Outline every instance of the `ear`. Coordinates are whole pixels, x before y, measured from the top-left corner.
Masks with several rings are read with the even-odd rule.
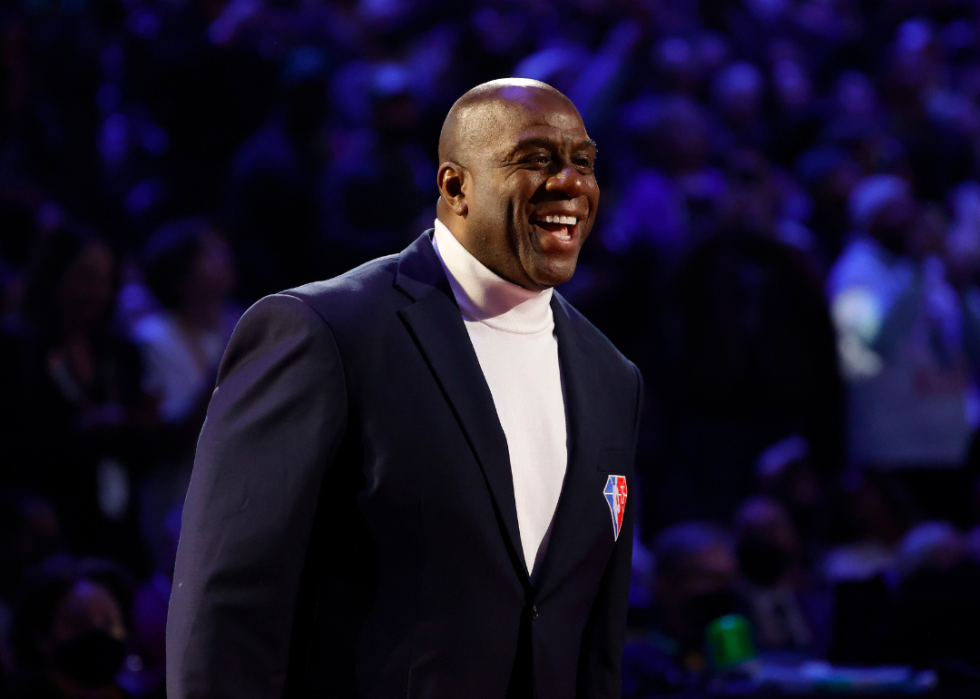
[[[466,216],[468,209],[465,191],[468,180],[468,172],[460,165],[452,161],[447,161],[439,167],[437,178],[437,185],[442,199],[451,211],[458,216]]]

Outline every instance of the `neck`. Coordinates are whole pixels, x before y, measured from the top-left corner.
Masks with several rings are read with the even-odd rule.
[[[538,332],[552,323],[550,304],[553,293],[551,289],[536,291],[525,289],[503,278],[487,267],[462,244],[445,225],[437,220],[434,238],[434,246],[445,270],[458,305],[465,320],[478,321],[509,332],[526,333]]]
[[[452,217],[441,215],[436,219],[459,243],[468,253],[478,260],[485,267],[498,277],[516,286],[532,291],[540,292],[552,288],[545,286],[538,285],[525,274],[523,279],[516,279],[502,271],[490,261],[491,255],[484,252],[492,246],[485,244],[486,236],[481,237],[477,236],[475,241],[473,236],[467,234],[464,220],[458,217]],[[522,268],[518,267],[519,271],[523,272]]]

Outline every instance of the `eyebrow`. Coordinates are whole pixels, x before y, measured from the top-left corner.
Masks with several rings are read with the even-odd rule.
[[[523,150],[533,147],[553,148],[555,141],[551,139],[540,137],[528,137],[520,140],[508,155],[511,156]],[[590,147],[598,153],[598,144],[592,139],[588,139],[575,144],[575,150]]]

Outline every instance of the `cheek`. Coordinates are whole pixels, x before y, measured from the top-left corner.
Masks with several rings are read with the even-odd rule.
[[[591,185],[588,189],[587,193],[587,197],[589,201],[590,209],[590,219],[594,220],[596,216],[600,198],[600,190],[594,179],[591,180]]]

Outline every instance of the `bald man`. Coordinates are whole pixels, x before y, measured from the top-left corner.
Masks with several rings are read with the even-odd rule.
[[[402,253],[370,262],[346,274],[262,299],[243,316],[225,354],[200,440],[185,508],[167,630],[168,694],[171,699],[304,697],[468,699],[618,698],[630,568],[634,499],[629,497],[642,387],[638,371],[553,288],[573,276],[579,251],[595,221],[599,193],[593,170],[596,148],[571,101],[545,83],[512,79],[483,84],[466,93],[449,111],[440,139],[438,220]]]

